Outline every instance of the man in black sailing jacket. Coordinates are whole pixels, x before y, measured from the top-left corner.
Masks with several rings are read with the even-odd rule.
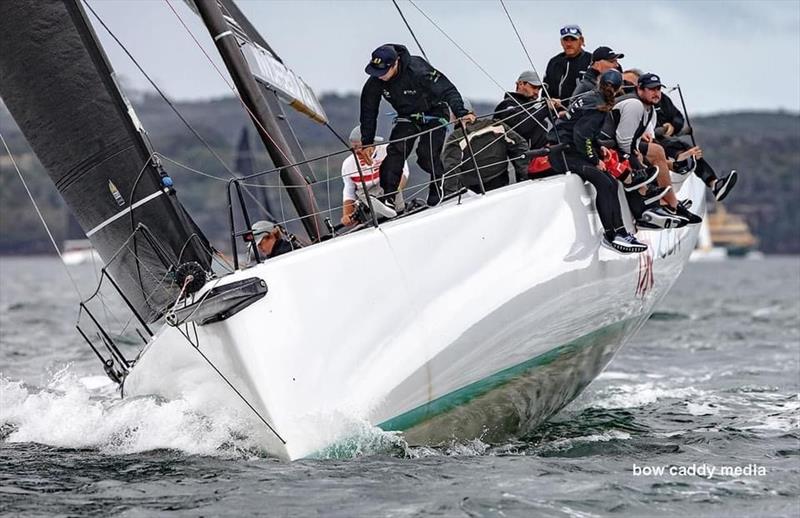
[[[618,60],[624,58],[624,54],[615,52],[610,48],[606,46],[600,46],[591,55],[591,65],[580,78],[572,94],[575,97],[594,90],[597,86],[599,77],[608,70],[615,69],[619,66]]]
[[[552,98],[562,100],[571,97],[576,86],[580,73],[587,70],[591,62],[591,54],[583,49],[585,43],[580,27],[576,25],[568,25],[560,29],[562,50],[564,51],[550,59],[547,66],[544,81],[548,96]]]
[[[515,92],[506,92],[504,98],[496,107],[494,113],[494,119],[505,124],[528,141],[529,149],[544,148],[547,144],[547,134],[552,128],[546,101],[540,98],[542,83],[535,71],[529,70],[521,73],[516,83]]]
[[[370,77],[363,87],[361,97],[360,119],[363,147],[372,146],[376,130],[379,107],[381,98],[386,99],[398,113],[391,134],[386,157],[381,166],[380,181],[385,194],[381,201],[391,209],[394,195],[398,188],[405,161],[413,149],[418,137],[421,141],[417,147],[417,162],[421,168],[430,174],[432,182],[429,186],[428,205],[437,205],[441,197],[439,182],[443,173],[441,154],[450,110],[465,122],[473,122],[476,116],[464,108],[462,97],[454,85],[440,72],[434,68],[422,57],[410,55],[406,47],[398,44],[385,44],[374,51],[370,62],[364,70]],[[426,131],[422,136],[412,136]],[[370,157],[360,157],[368,162]]]

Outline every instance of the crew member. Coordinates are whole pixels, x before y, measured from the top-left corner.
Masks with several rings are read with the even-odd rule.
[[[402,191],[408,181],[409,173],[408,164],[404,162],[402,175],[398,190],[394,198],[394,210],[390,210],[380,200],[384,193],[380,183],[381,166],[387,155],[387,145],[375,145],[368,148],[362,148],[362,136],[360,126],[356,126],[351,132],[349,137],[350,143],[357,151],[357,155],[367,155],[369,162],[359,157],[359,165],[356,164],[355,157],[351,154],[342,162],[341,171],[343,184],[343,209],[342,224],[349,226],[356,223],[356,206],[357,200],[368,206],[364,191],[366,185],[367,195],[372,197],[372,206],[379,216],[390,218],[403,211],[405,204]],[[373,142],[380,144],[384,139],[376,135]]]
[[[259,257],[262,259],[268,259],[292,251],[294,248],[290,242],[286,239],[280,226],[270,221],[265,220],[261,220],[254,223],[252,227],[253,237],[253,242],[258,250]],[[251,252],[251,260],[255,261],[255,254]]]
[[[441,196],[439,182],[443,172],[441,155],[450,110],[465,122],[474,122],[475,116],[464,108],[461,95],[450,80],[421,57],[411,55],[405,46],[396,44],[385,44],[375,50],[364,71],[370,76],[362,89],[360,118],[363,146],[368,149],[374,142],[380,101],[382,96],[396,110],[397,114],[387,150],[387,155],[381,166],[380,184],[384,192],[382,202],[393,209],[393,197],[398,190],[404,162],[412,151],[418,138],[417,161],[421,168],[431,175],[428,198],[428,205],[437,205]],[[369,156],[363,149],[359,156],[369,163]]]
[[[585,43],[581,28],[577,25],[566,25],[560,29],[562,52],[550,59],[545,72],[544,85],[549,96],[555,100],[566,100],[572,96],[580,74],[588,68],[591,62],[591,54],[583,49]]]
[[[547,144],[547,134],[552,127],[546,102],[540,98],[542,83],[536,71],[529,70],[521,73],[516,82],[515,92],[506,92],[504,98],[496,107],[494,113],[494,119],[502,122],[525,139],[530,149],[544,148]]]
[[[620,66],[618,60],[624,58],[624,54],[614,52],[610,47],[602,46],[596,49],[591,55],[591,64],[580,79],[573,93],[573,98],[585,93],[596,89],[599,77],[605,72],[612,69],[616,69]]]
[[[596,206],[604,231],[602,243],[606,246],[623,253],[639,253],[646,250],[647,246],[628,233],[623,222],[618,193],[618,181],[608,173],[602,159],[607,150],[598,143],[604,126],[615,101],[615,96],[622,84],[622,76],[617,70],[609,70],[601,76],[597,89],[574,101],[570,106],[567,117],[557,120],[555,126],[560,141],[569,145],[563,153],[551,153],[550,158],[553,169],[561,173],[570,171],[594,186],[596,191]]]

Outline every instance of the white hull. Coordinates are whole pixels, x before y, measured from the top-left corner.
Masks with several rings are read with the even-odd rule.
[[[267,282],[267,295],[227,320],[196,328],[201,351],[223,372],[285,440],[285,445],[255,419],[253,427],[267,452],[284,459],[304,458],[346,437],[356,423],[368,422],[388,430],[403,430],[410,443],[428,443],[480,436],[486,440],[527,431],[568,403],[604,368],[618,349],[640,328],[679,275],[697,241],[697,227],[637,234],[652,246],[644,255],[622,255],[600,246],[599,223],[586,187],[576,176],[562,176],[521,183],[481,196],[455,202],[288,254],[223,278],[221,284],[257,276]],[[169,398],[185,396],[211,413],[217,405],[244,407],[177,329],[164,326],[144,351],[124,384],[125,395],[159,394]],[[692,175],[681,189],[680,197],[693,199],[695,212],[704,213],[703,184]]]

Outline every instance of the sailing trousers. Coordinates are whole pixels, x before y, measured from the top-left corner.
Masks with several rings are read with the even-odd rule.
[[[552,168],[559,173],[570,171],[594,186],[597,194],[595,202],[600,219],[606,234],[614,234],[625,228],[622,218],[618,192],[619,182],[609,174],[598,169],[584,157],[568,149],[564,154],[558,153],[551,153],[550,160]]]
[[[417,155],[417,164],[430,175],[432,181],[429,185],[428,204],[433,206],[440,201],[440,181],[443,174],[443,167],[441,154],[446,134],[445,128],[439,120],[423,123],[398,120],[392,130],[390,137],[391,142],[402,138],[399,142],[392,142],[387,147],[387,155],[381,165],[380,172],[380,184],[387,196],[397,191],[399,186],[404,164],[414,147],[415,143],[419,139],[416,151]],[[412,136],[424,131],[434,129],[419,136]]]

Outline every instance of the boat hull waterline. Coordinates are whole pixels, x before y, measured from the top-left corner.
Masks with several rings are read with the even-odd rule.
[[[622,255],[599,245],[602,232],[589,188],[573,174],[513,185],[486,195],[450,201],[442,206],[284,255],[210,283],[205,289],[257,276],[266,281],[268,294],[228,319],[196,328],[200,349],[281,437],[269,431],[191,345],[178,328],[163,326],[139,356],[124,385],[124,396],[149,395],[187,399],[202,413],[234,408],[252,417],[259,444],[267,453],[287,461],[317,454],[369,425],[400,431],[410,444],[431,444],[477,438],[490,442],[527,433],[575,398],[609,363],[615,353],[644,323],[682,271],[697,240],[697,226],[661,231],[641,231],[637,235],[651,246],[645,254]],[[691,175],[677,190],[701,215],[705,211],[703,182]]]

